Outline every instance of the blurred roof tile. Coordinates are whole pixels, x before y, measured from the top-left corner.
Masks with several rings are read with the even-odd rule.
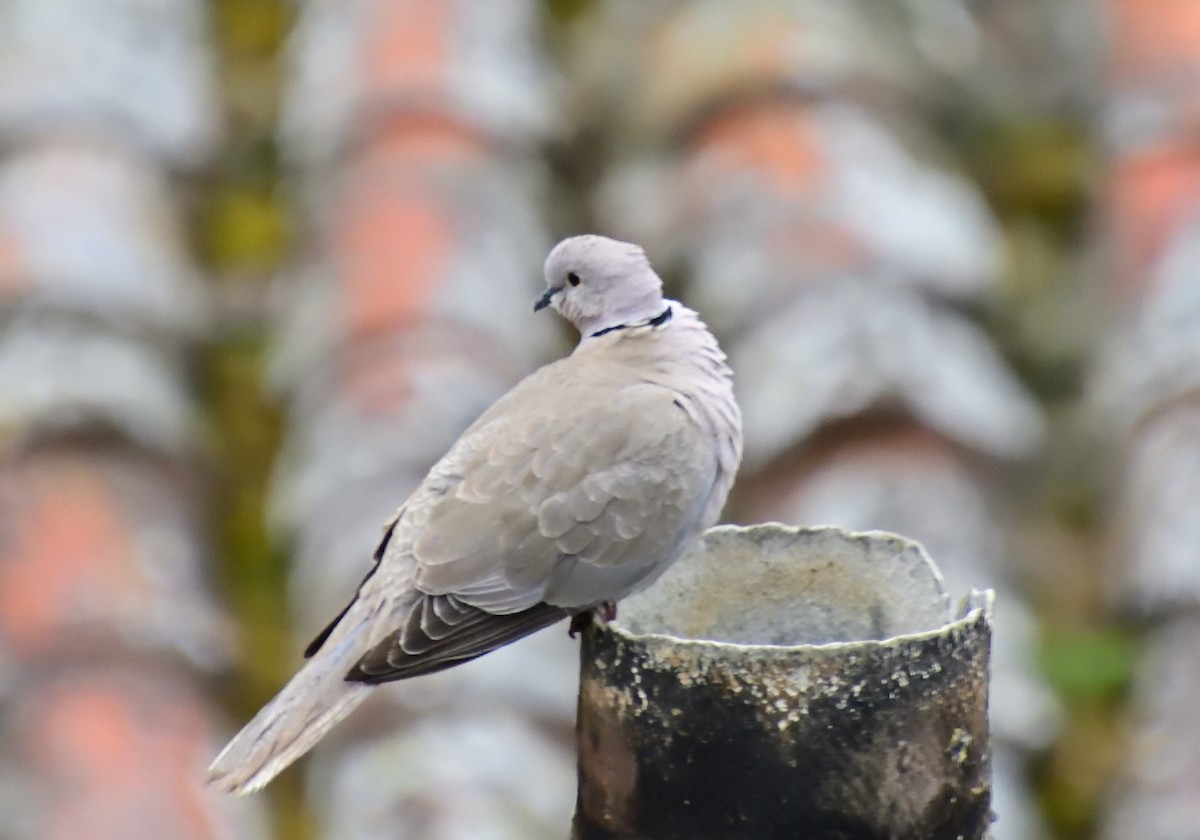
[[[745,420],[747,467],[756,468],[804,440],[824,424],[875,409],[901,407],[914,418],[967,447],[995,457],[1029,456],[1041,440],[1042,420],[1039,408],[1009,371],[985,334],[962,315],[930,304],[907,290],[891,288],[875,279],[849,276],[812,287],[729,347],[732,364],[738,375],[736,385]]]
[[[1200,12],[1192,0],[1113,0],[1106,4],[1111,37],[1108,46],[1110,61],[1108,100],[1103,114],[1107,139],[1121,153],[1159,142],[1165,137],[1195,137],[1200,130],[1200,38]]]
[[[334,161],[353,142],[363,139],[372,119],[383,113],[421,114],[436,113],[455,120],[485,136],[526,148],[553,130],[553,80],[539,50],[538,4],[526,0],[354,0],[350,3],[307,0],[291,44],[294,83],[285,100],[281,131],[288,156],[305,167]]]
[[[572,751],[568,745],[556,742],[521,717],[502,709],[485,716],[431,717],[389,738],[377,739],[354,749],[321,755],[312,777],[311,796],[319,811],[324,836],[348,840],[450,840],[469,837],[475,840],[558,840],[569,821],[575,799]],[[522,767],[519,775],[512,772],[513,766]]]
[[[1200,820],[1200,758],[1195,745],[1200,742],[1200,715],[1196,714],[1196,697],[1200,690],[1200,619],[1193,613],[1179,616],[1155,633],[1144,650],[1133,696],[1138,719],[1125,759],[1117,764],[1119,775],[1106,802],[1109,817],[1100,836],[1106,840],[1124,840],[1135,837],[1144,840],[1184,840],[1195,836]]]
[[[125,329],[132,323],[178,337],[195,333],[205,321],[203,289],[185,253],[183,236],[162,174],[150,165],[95,144],[47,143],[0,161],[0,306],[31,304],[104,318]]]
[[[1167,138],[1161,141],[1118,156],[1110,166],[1108,194],[1105,198],[1105,210],[1110,216],[1116,247],[1118,290],[1124,298],[1135,300],[1148,294],[1157,263],[1182,224],[1200,211],[1200,149],[1191,141]]]
[[[396,193],[361,185],[357,195],[347,200],[333,244],[334,258],[339,265],[345,330],[350,339],[365,337],[418,321],[430,308],[430,300],[437,293],[439,280],[446,277],[454,241],[453,222],[445,210],[418,194]]]
[[[132,144],[153,155],[177,165],[192,166],[202,163],[216,145],[220,121],[213,61],[209,48],[204,5],[196,0],[109,0],[103,4],[87,0],[10,0],[0,7],[0,136],[23,137],[48,133],[90,135]]]
[[[122,647],[131,652],[170,652],[205,667],[220,666],[228,652],[227,630],[202,581],[202,555],[197,527],[177,479],[151,464],[67,448],[60,451],[39,448],[9,461],[0,470],[0,520],[6,524],[0,549],[0,637],[5,654],[22,661],[78,650],[119,655]]]
[[[1115,86],[1120,87],[1131,84],[1166,84],[1174,86],[1194,85],[1200,78],[1200,8],[1191,0],[1111,0],[1107,4],[1111,18],[1112,31],[1121,35],[1111,40],[1110,45]]]
[[[1104,424],[1120,434],[1128,433],[1147,415],[1200,388],[1200,279],[1200,204],[1169,235],[1158,260],[1146,269],[1147,278],[1140,290],[1142,298],[1125,303],[1119,310],[1120,318],[1101,346],[1091,387],[1092,408]]]
[[[599,4],[596,19],[585,19],[568,55],[585,95],[575,97],[585,120],[597,110],[597,96],[612,99],[600,113],[612,113],[620,124],[615,128],[632,133],[635,142],[673,138],[701,115],[732,100],[786,90],[809,95],[854,89],[882,88],[886,97],[904,96],[928,84],[929,74],[902,13],[891,14],[870,3],[799,0],[755,0],[739,3],[703,0],[689,3],[634,4],[615,2]],[[630,56],[626,61],[612,61],[616,53]]]
[[[1200,540],[1200,457],[1200,403],[1193,394],[1188,400],[1161,409],[1139,428],[1128,452],[1116,516],[1126,559],[1126,599],[1144,612],[1159,613],[1179,608],[1194,609],[1200,606],[1200,566],[1196,553]]]
[[[511,173],[489,163],[476,167],[399,164],[387,154],[351,167],[329,209],[329,256],[313,259],[305,269],[282,279],[276,288],[283,318],[272,366],[275,383],[287,389],[306,371],[353,343],[430,324],[498,341],[523,370],[544,359],[558,341],[558,325],[551,319],[534,317],[530,304],[543,284],[540,268],[548,245],[528,195]]]
[[[689,142],[694,155],[704,160],[699,164],[715,177],[730,177],[745,173],[758,175],[772,188],[784,194],[800,191],[812,192],[825,175],[830,161],[813,124],[811,109],[800,103],[782,99],[775,101],[735,104],[721,110],[694,133]]]
[[[457,10],[454,3],[437,1],[420,3],[401,0],[377,0],[368,6],[372,24],[361,33],[361,69],[365,95],[386,97],[397,91],[437,91],[446,84],[450,69],[452,28]]]
[[[999,268],[1000,239],[997,227],[979,193],[963,178],[920,161],[878,118],[856,107],[779,99],[730,107],[698,131],[673,179],[655,179],[655,191],[624,182],[621,191],[608,191],[599,212],[620,233],[630,202],[658,201],[667,208],[649,217],[670,219],[659,235],[687,258],[691,272],[690,295],[715,329],[735,333],[782,305],[805,285],[841,274],[874,270],[879,281],[961,299],[977,299],[993,287]]]
[[[203,770],[217,744],[212,717],[202,700],[182,685],[144,674],[112,670],[103,673],[80,671],[61,676],[24,694],[13,713],[12,731],[1,760],[22,769],[8,774],[6,781],[21,792],[7,791],[19,805],[17,814],[6,814],[7,830],[15,827],[15,840],[78,840],[119,837],[128,840],[260,840],[266,836],[264,815],[259,804],[225,797],[203,785]]]
[[[41,433],[113,430],[142,445],[175,454],[187,453],[195,444],[195,427],[188,395],[184,389],[182,369],[156,347],[74,320],[38,315],[25,314],[9,320],[0,334],[0,440],[34,437]]]

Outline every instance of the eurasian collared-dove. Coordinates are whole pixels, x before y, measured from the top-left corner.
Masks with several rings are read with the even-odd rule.
[[[582,339],[572,354],[533,373],[493,405],[459,439],[392,518],[354,600],[308,648],[309,663],[226,747],[210,768],[210,778],[223,789],[241,793],[259,789],[312,746],[378,683],[435,672],[481,655],[563,619],[609,605],[653,582],[720,514],[741,458],[741,420],[724,354],[696,313],[662,296],[662,284],[640,247],[593,235],[568,238],[553,249],[544,265],[548,289],[533,308],[553,307],[580,331]]]

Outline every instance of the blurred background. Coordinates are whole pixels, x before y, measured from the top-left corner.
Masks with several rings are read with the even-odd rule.
[[[556,629],[439,676],[388,688],[263,796],[233,800],[203,788],[203,770],[219,746],[294,671],[304,644],[339,609],[363,573],[384,521],[464,426],[531,368],[569,350],[572,338],[554,319],[530,315],[545,252],[561,236],[592,230],[643,243],[673,294],[702,312],[730,354],[746,421],[746,462],[725,519],[892,529],[924,541],[956,597],[985,584],[999,591],[993,674],[996,840],[1200,839],[1200,462],[1200,5],[1190,0],[271,0],[0,0],[0,812],[10,840],[565,838],[573,809],[575,645]]]

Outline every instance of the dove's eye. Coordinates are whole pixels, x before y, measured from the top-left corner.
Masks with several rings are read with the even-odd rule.
[[[574,287],[579,285],[581,281],[579,275],[574,272],[569,272],[567,275],[567,280],[570,285]]]

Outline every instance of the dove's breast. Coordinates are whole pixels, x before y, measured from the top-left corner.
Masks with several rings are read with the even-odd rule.
[[[675,394],[676,404],[705,435],[703,446],[708,448],[715,460],[713,483],[705,511],[700,518],[700,530],[706,529],[716,522],[734,480],[742,456],[742,417],[734,396],[732,373],[716,340],[694,311],[673,302],[676,314],[667,328],[650,334],[642,349],[631,341],[630,349],[648,356],[638,364],[647,379],[669,389]]]
[[[611,364],[632,374],[641,386],[656,393],[633,416],[632,423],[652,430],[656,425],[667,431],[650,431],[628,489],[628,498],[607,508],[609,537],[595,556],[582,552],[575,562],[569,559],[560,565],[558,578],[584,578],[608,567],[609,583],[621,590],[608,598],[612,601],[652,583],[703,531],[718,521],[741,460],[742,440],[741,417],[733,393],[731,372],[714,337],[692,311],[673,303],[678,314],[667,327],[612,336],[605,345],[581,346],[582,351],[608,354]],[[608,560],[608,555],[622,555],[624,563]],[[623,571],[627,576],[622,582],[614,579]],[[633,539],[620,539],[639,531]]]

